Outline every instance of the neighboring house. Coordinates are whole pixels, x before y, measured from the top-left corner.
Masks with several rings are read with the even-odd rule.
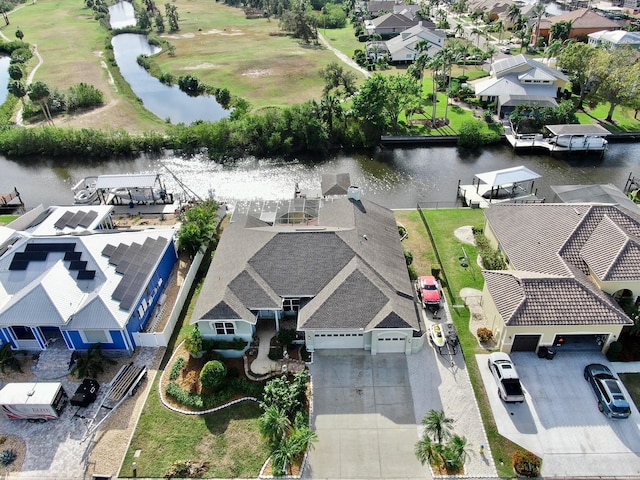
[[[630,210],[634,211],[638,210],[638,206],[621,190],[613,184],[602,184],[598,185],[562,185],[550,187],[555,194],[550,203],[587,203],[616,204],[625,207]]]
[[[443,48],[446,38],[446,33],[442,30],[424,27],[421,21],[419,24],[408,29],[386,42],[386,49],[391,62],[400,63],[407,63],[413,62],[420,54],[416,46],[421,42],[427,42],[428,46],[426,52],[429,57],[433,57],[435,53]]]
[[[469,12],[480,11],[489,16],[489,20],[492,21],[500,17],[504,17],[509,7],[516,3],[512,0],[475,0],[470,2],[469,3],[467,9]]]
[[[420,5],[414,4],[406,4],[402,2],[379,0],[375,1],[363,2],[355,8],[373,18],[378,17],[386,13],[399,13],[405,15],[410,18],[414,18],[416,14],[420,9]]]
[[[14,222],[13,227],[23,222],[20,230],[0,226],[0,343],[10,342],[13,348],[34,351],[47,349],[53,342],[72,350],[87,350],[91,344],[102,343],[102,349],[132,354],[136,346],[134,334],[143,330],[148,324],[177,259],[173,230],[108,231],[111,207],[71,207],[49,207],[33,214],[29,213]]]
[[[601,15],[592,10],[586,8],[582,8],[560,15],[544,18],[540,20],[539,36],[544,37],[547,42],[549,41],[550,31],[552,25],[559,22],[571,22],[571,26],[569,38],[574,38],[586,41],[589,34],[604,30],[617,30],[621,28],[620,24]]]
[[[368,35],[379,35],[383,38],[390,38],[414,26],[419,24],[420,20],[410,18],[402,14],[389,13],[371,20],[364,20],[365,32]],[[423,25],[428,26],[432,25],[435,26],[434,22],[422,21]]]
[[[582,204],[496,204],[485,211],[486,222],[484,232],[492,246],[503,253],[508,269],[501,271],[484,271],[483,307],[489,328],[493,331],[501,351],[534,351],[541,346],[556,346],[569,350],[604,350],[619,337],[623,327],[634,325],[620,307],[615,299],[626,297],[634,302],[640,294],[640,214],[614,205]]]
[[[516,106],[522,104],[537,104],[543,106],[557,106],[556,98],[558,98],[569,82],[568,77],[561,72],[527,56],[521,54],[494,61],[491,67],[491,74],[489,78],[484,78],[474,82],[475,93],[481,102],[495,103],[497,113],[501,118],[511,113]]]
[[[588,34],[588,41],[590,45],[603,47],[610,50],[622,47],[627,46],[640,51],[640,33],[636,32],[631,32],[623,30],[616,30],[610,31],[605,30]]]
[[[279,202],[259,202],[237,207],[229,224],[224,230],[195,307],[191,322],[198,325],[203,337],[228,340],[237,337],[251,342],[258,328],[280,329],[284,325],[297,330],[310,351],[332,348],[352,348],[370,350],[372,354],[391,352],[410,354],[420,350],[424,343],[424,329],[420,324],[419,306],[414,297],[414,289],[410,281],[394,215],[390,210],[368,201],[358,200],[359,192],[351,187],[351,198],[312,199],[300,198]]]

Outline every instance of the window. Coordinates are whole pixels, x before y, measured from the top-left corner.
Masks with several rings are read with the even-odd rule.
[[[231,322],[215,322],[214,325],[216,332],[216,334],[221,335],[231,335],[235,334],[235,327],[233,323]]]
[[[285,311],[289,311],[298,312],[300,308],[300,299],[298,298],[284,298],[283,301],[283,310]]]
[[[84,343],[112,343],[112,339],[110,333],[104,330],[85,330],[80,332]]]
[[[16,339],[21,340],[33,340],[36,338],[35,337],[31,328],[22,326],[13,326],[12,329]]]

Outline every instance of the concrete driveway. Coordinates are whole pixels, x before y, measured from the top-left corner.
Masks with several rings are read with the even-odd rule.
[[[584,366],[590,363],[603,363],[615,370],[603,355],[598,353],[568,352],[559,351],[553,360],[539,359],[534,353],[518,352],[511,355],[518,371],[525,391],[526,401],[522,404],[506,404],[499,399],[495,382],[487,366],[487,355],[476,355],[477,359],[499,432],[509,439],[543,458],[542,475],[546,477],[640,477],[640,413],[633,405],[631,418],[620,420],[611,420],[598,411],[597,404],[593,391],[582,375]]]
[[[429,469],[421,465],[413,453],[418,434],[405,354],[388,354],[373,356],[368,351],[352,350],[326,350],[316,352],[310,369],[313,385],[313,400],[312,425],[318,436],[318,442],[311,452],[307,475],[315,479],[332,478],[430,479]]]

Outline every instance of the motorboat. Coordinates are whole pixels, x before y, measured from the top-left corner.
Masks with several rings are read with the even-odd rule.
[[[437,324],[432,324],[429,328],[429,333],[431,341],[433,345],[439,348],[444,346],[446,342],[446,335],[441,325],[436,323]]]
[[[164,189],[142,187],[135,187],[131,188],[127,187],[119,187],[110,190],[109,194],[120,199],[122,202],[146,203],[164,203],[167,198],[168,194]]]
[[[98,198],[98,190],[96,186],[98,177],[94,176],[90,177],[85,177],[72,188],[74,196],[74,204],[81,205],[86,205],[95,203]]]

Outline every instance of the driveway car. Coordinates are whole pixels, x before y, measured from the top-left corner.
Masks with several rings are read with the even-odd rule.
[[[631,413],[630,405],[621,387],[619,380],[614,376],[609,368],[601,364],[588,364],[584,370],[584,378],[588,381],[592,388],[598,402],[598,410],[611,418],[628,418]]]
[[[437,310],[440,306],[442,295],[437,281],[434,276],[419,276],[417,286],[423,306],[432,310]]]
[[[488,364],[490,370],[498,386],[498,393],[501,399],[506,402],[514,402],[523,403],[525,398],[517,372],[509,355],[503,352],[496,352],[489,355]]]
[[[500,52],[505,54],[509,54],[511,53],[510,48],[511,47],[505,46],[501,46],[499,49]]]

